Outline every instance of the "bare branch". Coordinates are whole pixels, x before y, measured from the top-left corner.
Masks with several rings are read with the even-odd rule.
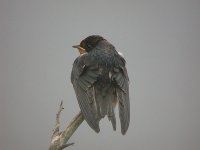
[[[74,143],[67,143],[69,144],[65,144],[61,146],[58,150],[63,150],[63,149],[72,145],[74,145]]]
[[[61,133],[59,133],[60,121],[59,120],[61,112],[64,108],[63,107],[63,101],[61,101],[59,109],[57,114],[56,115],[56,120],[55,129],[54,127],[52,138],[53,138],[58,135]]]
[[[76,130],[82,122],[83,122],[84,118],[81,112],[79,112],[71,122],[66,129],[62,132],[61,137],[61,143],[62,145],[66,143]]]
[[[59,131],[60,123],[59,119],[60,121],[60,116],[61,112],[64,108],[63,107],[63,103],[61,100],[61,102],[58,113],[56,115],[56,123],[54,131],[53,129],[53,134],[51,138],[51,142],[50,145],[49,150],[62,150],[67,147],[72,145],[75,143],[67,143],[70,138],[76,130],[84,120],[84,118],[81,112],[78,113],[71,122],[65,129],[64,131],[60,132]]]

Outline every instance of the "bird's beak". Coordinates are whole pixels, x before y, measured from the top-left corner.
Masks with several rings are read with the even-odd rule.
[[[80,45],[75,45],[71,47],[76,48],[78,49],[81,48]]]
[[[86,53],[86,50],[79,45],[75,45],[71,47],[76,48],[79,50],[80,54],[82,54]]]

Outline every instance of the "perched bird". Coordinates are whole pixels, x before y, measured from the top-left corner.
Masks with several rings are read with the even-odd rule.
[[[105,39],[98,35],[92,35],[81,41],[80,45],[76,45],[72,47],[79,49],[80,56],[75,59],[72,70],[71,77],[71,81],[73,85],[77,98],[81,111],[85,119],[90,127],[98,133],[100,130],[99,125],[99,121],[107,115],[108,119],[112,122],[113,130],[116,130],[116,120],[114,110],[116,104],[118,104],[119,110],[119,115],[121,126],[121,133],[124,135],[127,131],[129,126],[130,118],[130,113],[129,90],[129,80],[126,67],[125,66],[126,62],[122,55],[116,51],[115,47]]]

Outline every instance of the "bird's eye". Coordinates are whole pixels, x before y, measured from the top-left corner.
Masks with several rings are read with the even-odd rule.
[[[91,44],[87,44],[87,47],[90,48],[93,46]]]

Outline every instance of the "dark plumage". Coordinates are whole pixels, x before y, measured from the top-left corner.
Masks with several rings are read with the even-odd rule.
[[[92,35],[81,41],[80,45],[72,46],[79,49],[81,55],[74,61],[73,67],[71,75],[71,81],[73,85],[77,98],[80,108],[87,122],[91,128],[98,132],[100,131],[99,125],[99,121],[107,115],[108,119],[112,122],[113,130],[116,130],[116,120],[115,116],[114,109],[117,103],[119,108],[119,114],[121,125],[121,130],[122,134],[125,134],[129,126],[130,116],[129,91],[129,81],[124,58],[116,51],[114,46],[102,37],[98,35]]]

